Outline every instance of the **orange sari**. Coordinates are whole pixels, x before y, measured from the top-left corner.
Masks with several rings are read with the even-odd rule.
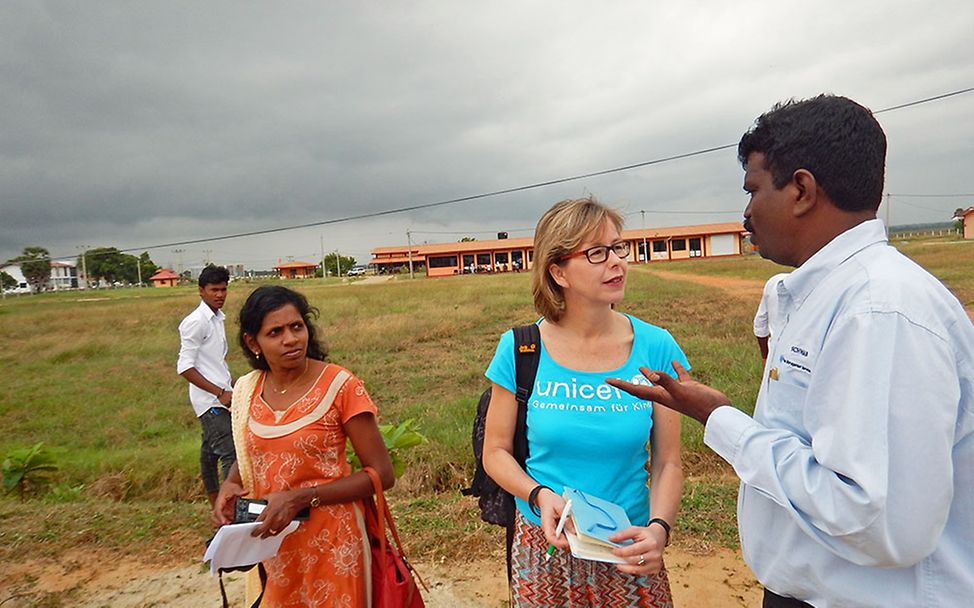
[[[342,425],[357,414],[377,411],[361,381],[337,365],[328,363],[310,390],[283,412],[273,411],[261,397],[265,374],[261,374],[251,399],[246,443],[253,465],[256,497],[274,492],[323,484],[350,474],[351,470],[346,460],[346,435]],[[359,502],[355,501],[312,508],[310,518],[284,539],[277,555],[264,563],[268,576],[262,607],[300,607],[359,608],[367,605],[367,547]],[[322,416],[320,410],[328,400],[330,389],[335,398]],[[349,377],[332,388],[332,381],[341,374]]]

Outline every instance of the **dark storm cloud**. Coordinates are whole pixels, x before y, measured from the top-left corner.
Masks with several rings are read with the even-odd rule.
[[[752,3],[730,6],[560,3],[475,5],[447,3],[372,4],[106,3],[15,2],[0,4],[0,259],[33,244],[72,254],[84,243],[133,247],[339,218],[484,192],[633,163],[736,141],[755,116],[780,99],[833,90],[877,108],[973,85],[972,5],[962,1],[890,7],[887,3]],[[314,253],[326,242],[365,257],[371,247],[402,242],[406,231],[469,231],[533,225],[541,211],[558,198],[592,192],[630,212],[630,226],[645,220],[663,224],[732,221],[744,203],[733,150],[694,159],[402,216],[205,246],[241,260]],[[973,134],[971,96],[881,118],[890,138],[889,189],[970,192],[972,185],[954,166],[971,167]],[[938,213],[903,207],[901,221],[940,220]],[[657,210],[718,211],[715,215],[661,214]],[[963,206],[943,199],[927,207]],[[800,17],[802,28],[782,27]]]

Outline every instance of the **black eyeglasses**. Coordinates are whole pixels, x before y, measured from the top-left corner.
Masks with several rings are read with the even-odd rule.
[[[566,254],[560,257],[559,262],[584,255],[590,264],[599,264],[605,262],[608,258],[608,254],[611,249],[620,259],[624,259],[629,256],[631,247],[629,241],[619,241],[609,245],[599,245],[584,250]]]

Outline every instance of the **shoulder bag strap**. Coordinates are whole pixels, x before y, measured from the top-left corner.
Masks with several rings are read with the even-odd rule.
[[[384,495],[382,485],[377,472],[372,467],[364,466],[363,470],[368,474],[372,482],[377,510],[377,518],[379,525],[381,559],[384,572],[387,563],[386,538],[385,530],[388,528],[401,557],[405,555],[396,527]],[[410,566],[410,571],[425,591],[429,591],[426,584],[417,571]]]

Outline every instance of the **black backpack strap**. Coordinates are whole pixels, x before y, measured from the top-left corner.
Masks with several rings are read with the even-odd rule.
[[[529,453],[526,432],[526,424],[527,404],[534,387],[541,351],[540,332],[537,324],[530,324],[513,328],[514,336],[515,361],[517,390],[516,395],[517,407],[517,418],[513,443],[514,457],[523,469]],[[508,580],[512,579],[512,550],[516,521],[516,514],[506,529],[506,556]]]
[[[513,328],[514,338],[516,378],[517,389],[516,398],[518,407],[514,441],[514,457],[523,469],[529,452],[527,443],[526,426],[527,402],[533,390],[540,358],[541,345],[539,328],[537,324],[530,324]]]

